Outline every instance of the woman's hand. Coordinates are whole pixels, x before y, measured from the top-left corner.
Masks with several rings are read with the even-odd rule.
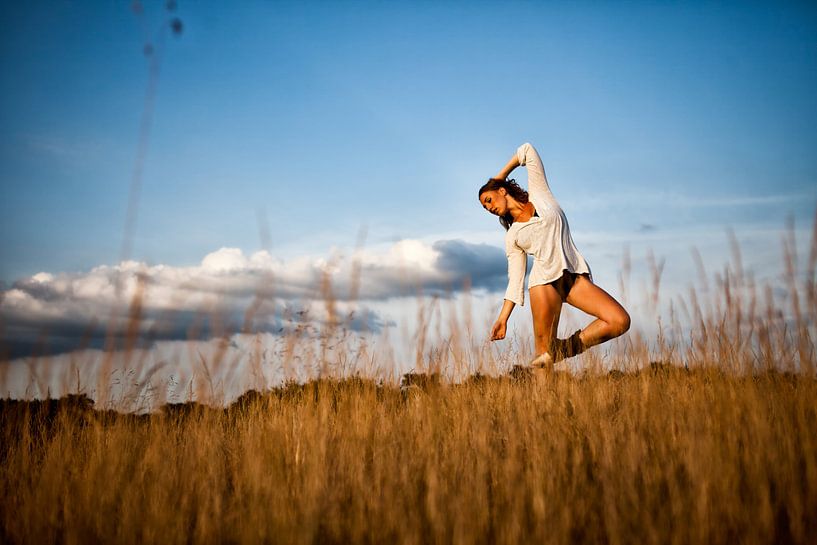
[[[491,329],[491,339],[492,341],[505,339],[506,331],[507,322],[503,320],[499,319],[494,323]]]
[[[504,339],[506,335],[506,329],[508,320],[516,303],[507,299],[504,299],[503,306],[497,319],[491,329],[491,341],[500,340]]]

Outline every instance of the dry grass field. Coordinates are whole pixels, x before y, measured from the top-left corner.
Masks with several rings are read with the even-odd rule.
[[[813,252],[805,275],[797,274],[793,257],[787,260],[785,299],[774,298],[771,288],[757,287],[738,265],[716,278],[713,298],[700,302],[694,292],[676,308],[692,325],[682,338],[673,334],[648,343],[634,334],[621,361],[582,373],[536,373],[526,377],[476,376],[458,384],[434,377],[409,389],[361,378],[323,379],[246,394],[225,409],[196,403],[170,404],[153,414],[126,414],[96,409],[83,395],[44,401],[3,400],[0,422],[0,540],[4,543],[459,543],[817,543],[817,390],[814,330],[817,314]]]
[[[522,543],[815,543],[817,526],[817,381],[775,371],[741,378],[710,369],[692,371],[656,366],[638,373],[577,378],[561,375],[514,379],[477,379],[461,385],[433,385],[405,396],[398,389],[360,380],[320,381],[244,397],[224,411],[193,404],[167,406],[161,415],[126,415],[89,409],[77,398],[48,402],[6,402],[2,412],[1,483],[2,543]]]

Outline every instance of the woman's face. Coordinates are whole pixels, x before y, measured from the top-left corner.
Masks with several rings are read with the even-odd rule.
[[[506,195],[506,191],[503,187],[496,190],[489,190],[482,193],[479,197],[480,202],[485,209],[491,213],[498,216],[503,216],[507,213],[508,207]]]

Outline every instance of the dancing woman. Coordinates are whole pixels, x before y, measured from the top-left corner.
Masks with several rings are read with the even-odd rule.
[[[499,217],[499,221],[506,230],[505,247],[508,263],[509,282],[500,314],[491,330],[491,340],[502,340],[506,334],[507,322],[515,306],[524,304],[524,280],[527,264],[527,253],[534,257],[528,283],[533,324],[536,356],[530,365],[550,368],[557,361],[577,355],[590,347],[622,335],[630,328],[630,317],[624,308],[611,296],[593,283],[589,266],[576,247],[570,234],[567,218],[550,190],[540,157],[531,144],[522,144],[502,170],[479,189],[479,200],[486,210]],[[594,321],[566,339],[557,339],[557,329],[562,306],[565,302],[595,317]],[[520,166],[526,166],[528,175],[528,192],[507,176]]]

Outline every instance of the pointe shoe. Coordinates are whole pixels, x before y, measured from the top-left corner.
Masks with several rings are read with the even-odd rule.
[[[554,362],[553,358],[549,352],[544,352],[532,360],[529,365],[532,367],[551,368]]]

